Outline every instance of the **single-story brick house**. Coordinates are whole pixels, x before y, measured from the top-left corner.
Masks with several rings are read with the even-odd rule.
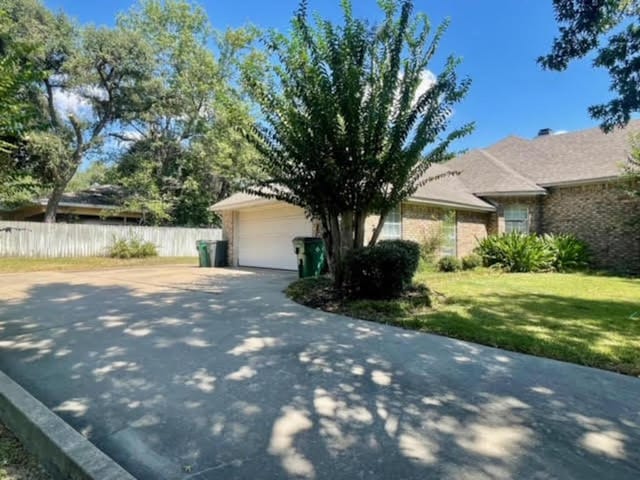
[[[571,233],[587,242],[593,251],[595,267],[640,273],[640,226],[629,221],[640,214],[640,198],[629,195],[624,187],[623,168],[629,157],[631,133],[640,133],[640,120],[634,120],[627,127],[605,135],[599,128],[555,135],[545,129],[532,140],[510,136],[488,148],[471,150],[443,164],[432,166],[426,175],[439,178],[427,183],[388,216],[381,237],[407,239],[421,242],[440,231],[444,239],[441,253],[461,257],[473,252],[478,240],[490,235],[513,231],[545,233]],[[285,203],[238,193],[214,205],[212,209],[220,213],[223,220],[223,234],[229,245],[232,265],[291,269],[297,268],[290,240],[296,236],[319,235],[318,226],[306,218],[302,209]],[[366,223],[372,231],[378,219],[371,217]]]

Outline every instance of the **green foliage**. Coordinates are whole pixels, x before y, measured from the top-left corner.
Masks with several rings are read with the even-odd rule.
[[[402,274],[405,280],[405,285],[410,285],[413,277],[419,265],[420,259],[420,245],[414,241],[397,239],[395,240],[386,240],[380,241],[376,244],[380,246],[404,250],[407,257],[410,261],[407,263],[405,271]]]
[[[627,195],[640,199],[640,134],[634,134],[631,139],[631,154],[629,155],[628,162],[625,166],[624,171],[624,175],[627,181],[623,184]],[[627,220],[630,224],[640,226],[640,209],[638,209],[637,213]]]
[[[285,201],[303,208],[311,216],[321,221],[331,269],[337,284],[342,282],[342,259],[348,250],[363,247],[365,218],[370,214],[379,213],[381,220],[370,242],[375,243],[386,214],[418,188],[429,165],[450,158],[448,151],[451,142],[469,133],[473,125],[450,129],[450,119],[455,105],[464,98],[470,85],[468,78],[460,80],[456,72],[460,60],[450,55],[439,74],[431,77],[428,68],[447,27],[446,23],[433,31],[425,13],[414,14],[412,0],[388,0],[379,3],[384,18],[376,25],[354,17],[350,0],[342,0],[343,20],[339,25],[315,16],[315,22],[308,19],[307,0],[302,0],[293,20],[289,37],[273,31],[265,40],[274,60],[267,72],[257,69],[245,71],[244,82],[262,113],[261,121],[245,132],[260,154],[264,175],[249,191],[258,195]]]
[[[461,260],[454,256],[445,256],[440,258],[437,263],[437,267],[438,271],[445,272],[456,272],[462,269],[462,265]]]
[[[601,120],[603,129],[607,132],[617,126],[623,126],[629,122],[632,113],[640,111],[640,84],[638,80],[640,69],[637,53],[640,48],[640,0],[610,0],[602,1],[566,0],[554,0],[555,13],[560,26],[560,34],[554,41],[551,51],[548,55],[540,57],[538,61],[544,68],[559,71],[565,70],[571,61],[583,57],[596,49],[593,65],[608,70],[611,80],[611,89],[617,96],[606,104],[590,106],[589,111],[592,117]]]
[[[534,234],[524,234],[517,232],[495,236],[491,236],[481,240],[477,248],[477,252],[483,259],[485,266],[501,268],[510,272],[528,272],[547,271],[553,269],[554,252],[543,239]]]
[[[51,188],[45,221],[54,221],[58,203],[62,194],[87,154],[94,152],[102,146],[110,126],[141,114],[151,99],[141,93],[141,87],[153,81],[150,51],[139,35],[117,28],[87,26],[81,27],[61,13],[53,14],[38,0],[26,0],[22,1],[0,0],[0,10],[7,12],[8,21],[5,26],[10,33],[11,40],[5,44],[8,54],[19,54],[17,47],[29,42],[35,47],[22,53],[21,60],[32,65],[41,75],[30,92],[31,105],[37,110],[43,127],[34,132],[25,132],[25,150],[32,174],[38,176],[42,184]],[[58,98],[67,98],[70,102],[59,102]]]
[[[255,35],[251,29],[230,30],[216,36],[203,8],[183,0],[145,0],[118,18],[118,27],[141,38],[152,52],[154,81],[139,88],[150,102],[144,113],[128,120],[125,130],[116,136],[127,146],[125,152],[117,159],[113,182],[124,186],[129,193],[127,208],[143,209],[145,223],[196,226],[211,225],[219,221],[214,213],[209,211],[210,205],[229,194],[254,168],[256,152],[236,128],[252,122],[248,105],[232,86],[239,73],[244,52],[248,51]],[[209,46],[215,43],[219,56],[215,56]]]
[[[115,258],[125,259],[132,258],[141,258],[154,257],[158,255],[156,246],[150,242],[142,242],[139,238],[123,239],[114,239],[113,244],[109,247],[108,256]]]
[[[568,272],[583,269],[587,267],[591,257],[590,252],[586,243],[580,240],[573,235],[569,234],[548,234],[543,237],[543,240],[553,253],[553,260],[552,265],[554,269],[559,272]]]
[[[444,237],[442,228],[437,228],[427,232],[426,231],[420,246],[421,259],[428,264],[435,264],[436,259],[443,245]]]
[[[108,179],[110,174],[110,167],[104,162],[97,161],[90,164],[86,169],[77,171],[68,184],[66,191],[71,192],[76,192],[89,189],[94,185],[103,185],[109,183]]]
[[[411,284],[413,276],[417,269],[419,261],[419,246],[413,242],[399,241],[388,241],[372,246],[351,250],[345,259],[346,284],[349,295],[354,298],[391,298],[400,296]]]
[[[523,234],[515,232],[498,236],[490,236],[480,242],[477,251],[486,266],[497,267],[512,272],[533,272],[553,270],[563,272],[582,269],[588,266],[590,258],[590,253],[586,243],[569,234],[548,234],[541,237],[534,234]]]
[[[472,270],[481,267],[483,264],[483,260],[481,256],[475,253],[472,253],[462,258],[462,270]]]

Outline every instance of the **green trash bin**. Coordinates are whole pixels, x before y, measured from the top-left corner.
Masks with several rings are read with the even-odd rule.
[[[293,239],[294,251],[297,257],[298,269],[299,278],[316,277],[322,274],[326,271],[326,255],[324,242],[321,238],[311,237],[297,237]]]
[[[211,266],[219,268],[228,266],[228,242],[221,240],[217,240],[215,241],[206,241],[208,253],[210,260]]]
[[[210,257],[208,245],[208,241],[204,240],[198,240],[196,243],[196,247],[198,252],[199,262],[199,267],[212,267],[211,257]]]

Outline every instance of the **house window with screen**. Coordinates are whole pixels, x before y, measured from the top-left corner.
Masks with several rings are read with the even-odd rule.
[[[457,220],[455,211],[451,210],[446,212],[443,218],[442,231],[443,236],[442,239],[442,249],[441,254],[444,256],[457,256]]]
[[[518,232],[528,234],[529,232],[529,217],[528,208],[524,205],[507,205],[504,210],[505,228],[505,233]]]
[[[401,210],[399,206],[390,211],[387,215],[381,232],[380,234],[380,238],[385,240],[400,239],[402,235],[402,223]]]

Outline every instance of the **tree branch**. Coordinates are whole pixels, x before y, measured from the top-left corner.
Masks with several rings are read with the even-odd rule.
[[[51,124],[54,128],[58,128],[60,123],[55,108],[53,95],[54,95],[53,91],[53,87],[48,79],[44,79],[44,83],[46,90],[48,112],[49,114]]]

